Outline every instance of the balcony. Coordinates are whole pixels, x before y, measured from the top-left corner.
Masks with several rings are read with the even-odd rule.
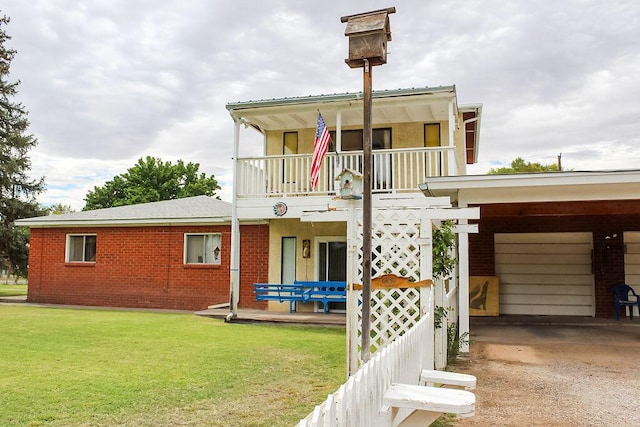
[[[329,152],[322,162],[318,186],[311,190],[310,173],[312,154],[286,155],[238,158],[237,197],[248,198],[281,197],[288,196],[324,196],[336,194],[339,190],[339,184],[335,179],[341,171],[347,168],[362,172],[363,151],[351,151],[338,154]],[[424,182],[426,177],[456,175],[457,169],[454,157],[454,147],[436,147],[434,148],[420,148],[377,150],[373,151],[372,192],[377,193],[402,192],[419,192],[418,185]]]

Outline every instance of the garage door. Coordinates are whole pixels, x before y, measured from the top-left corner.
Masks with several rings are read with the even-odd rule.
[[[636,292],[640,294],[640,232],[624,232],[625,256],[624,255],[625,268],[625,283],[629,284]],[[635,307],[634,316],[639,314],[637,309]]]
[[[519,233],[515,234],[495,234],[495,260],[496,274],[500,280],[500,314],[593,316],[595,314],[593,293],[594,285],[591,260],[592,248],[592,233]]]

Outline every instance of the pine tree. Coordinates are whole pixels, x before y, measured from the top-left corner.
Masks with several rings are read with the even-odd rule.
[[[11,20],[4,15],[0,17],[0,254],[3,259],[3,263],[17,274],[25,276],[28,256],[27,234],[25,230],[15,227],[14,223],[16,219],[40,215],[43,213],[34,198],[44,190],[44,178],[34,179],[28,176],[31,166],[29,151],[37,145],[37,139],[32,135],[27,133],[29,122],[26,117],[28,113],[22,104],[12,101],[16,95],[19,81],[10,81],[10,65],[17,51],[6,46],[11,37],[6,34],[5,27]]]

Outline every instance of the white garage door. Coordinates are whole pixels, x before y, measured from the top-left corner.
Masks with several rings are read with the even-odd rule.
[[[631,286],[636,292],[640,294],[640,232],[624,232],[625,256],[624,260],[625,264],[625,283]],[[634,316],[639,314],[636,306],[634,313]]]
[[[594,316],[594,283],[591,260],[592,246],[592,233],[515,233],[515,234],[495,234],[495,260],[496,274],[500,280],[500,314],[553,315]]]

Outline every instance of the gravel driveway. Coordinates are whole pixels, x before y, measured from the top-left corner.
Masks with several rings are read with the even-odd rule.
[[[455,426],[612,426],[617,425],[640,426],[640,321],[602,322],[594,319],[586,324],[567,325],[563,324],[493,324],[471,325],[471,349],[469,359],[457,363],[453,370],[476,375],[478,382],[476,397],[476,415],[472,418],[456,420]]]

